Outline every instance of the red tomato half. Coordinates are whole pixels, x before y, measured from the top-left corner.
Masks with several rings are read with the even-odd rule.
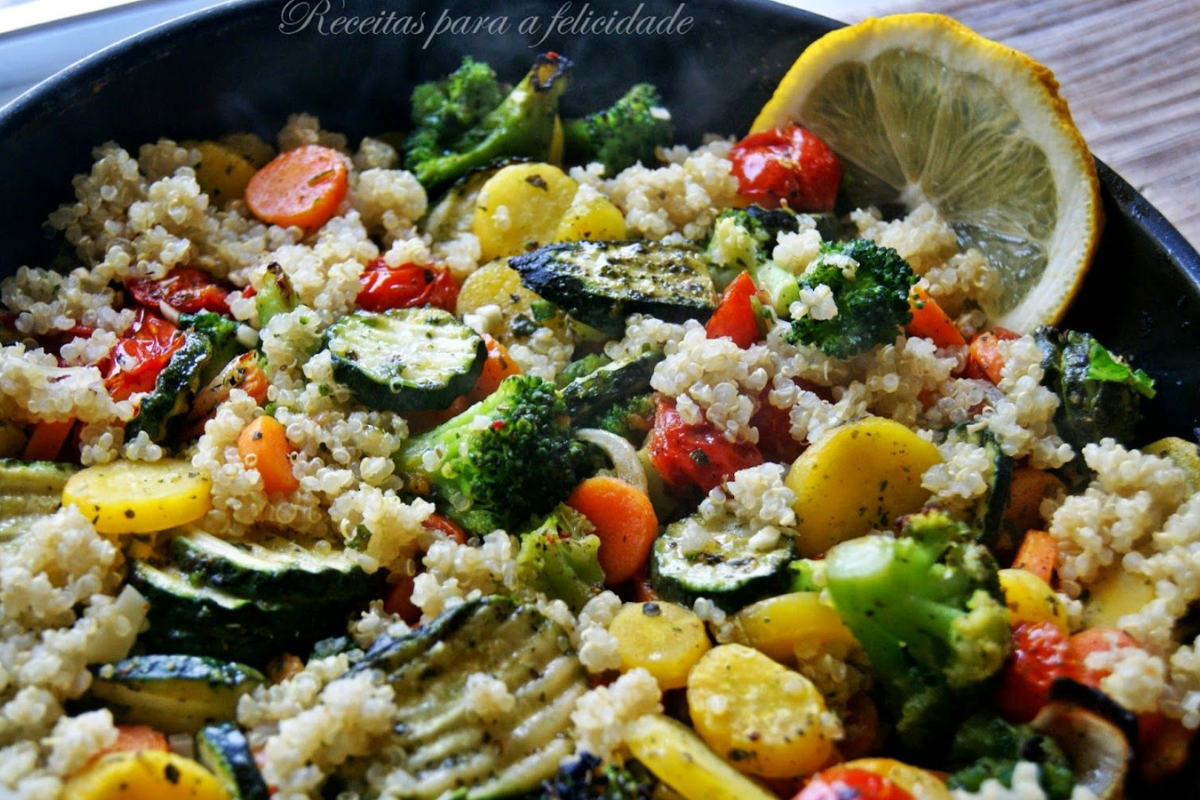
[[[741,470],[764,463],[764,457],[755,444],[730,442],[710,423],[691,425],[683,422],[672,398],[660,396],[656,400],[655,426],[650,435],[649,446],[651,460],[670,489],[681,495],[695,494],[697,489],[702,493],[706,493]]]
[[[894,782],[883,776],[869,770],[847,767],[833,767],[816,774],[800,793],[796,796],[795,800],[912,800],[912,794]]]
[[[98,366],[105,377],[105,386],[114,400],[123,400],[138,392],[147,392],[152,390],[159,374],[169,361],[171,356],[183,343],[184,337],[173,324],[145,308],[140,308],[127,335],[118,342],[105,360]]]
[[[709,338],[729,337],[739,348],[748,348],[760,339],[759,321],[752,300],[757,291],[753,280],[747,272],[743,271],[733,280],[725,290],[718,305],[706,324],[706,333]]]
[[[1057,625],[1049,621],[1017,625],[1012,634],[1012,650],[1002,675],[1002,679],[996,695],[996,700],[1003,717],[1012,722],[1024,723],[1031,721],[1049,700],[1051,687],[1056,679],[1070,676],[1071,664],[1066,635]]]
[[[149,308],[158,310],[160,302],[182,313],[195,313],[207,311],[228,315],[227,295],[232,289],[221,285],[211,274],[200,269],[189,267],[174,267],[161,280],[141,279],[128,281],[126,286],[138,303]]]
[[[740,196],[765,207],[776,208],[785,202],[791,209],[802,212],[827,212],[833,209],[842,173],[840,160],[819,137],[798,126],[792,125],[782,129],[769,130],[749,135],[734,146],[730,153],[734,175],[738,179]]]
[[[391,268],[381,257],[370,263],[360,277],[361,288],[356,300],[358,306],[366,311],[381,312],[389,309],[417,307],[431,305],[453,312],[455,308],[459,289],[453,278],[447,270],[430,266],[421,266],[410,263]]]

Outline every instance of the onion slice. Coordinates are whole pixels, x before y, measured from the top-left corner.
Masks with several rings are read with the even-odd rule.
[[[603,450],[612,462],[614,471],[616,477],[632,485],[644,493],[648,494],[648,480],[643,466],[635,448],[624,438],[613,433],[598,429],[586,428],[577,430],[576,436],[579,440],[592,444]]]
[[[1121,800],[1133,753],[1130,743],[1119,727],[1099,714],[1077,704],[1061,701],[1051,701],[1038,714],[1031,724],[1034,729],[1055,739],[1071,761],[1077,785],[1087,788],[1100,800]]]

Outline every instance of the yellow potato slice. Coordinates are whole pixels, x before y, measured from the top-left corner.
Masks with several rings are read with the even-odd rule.
[[[277,154],[275,147],[265,141],[256,134],[244,132],[239,132],[225,135],[219,138],[218,143],[241,156],[251,163],[255,169],[259,169],[271,161]]]
[[[112,534],[151,533],[186,523],[202,517],[211,507],[211,480],[187,461],[174,459],[163,459],[155,462],[120,461],[89,467],[73,475],[63,489],[63,505],[74,504],[92,522],[98,532]]]
[[[624,239],[627,234],[623,216],[618,208],[604,196],[590,187],[581,186],[574,197],[555,230],[554,241],[559,242],[585,240],[600,241]]]
[[[915,800],[952,800],[953,796],[943,781],[930,772],[893,759],[885,758],[863,758],[846,762],[838,766],[848,769],[859,769],[874,773],[891,781],[911,794]]]
[[[159,751],[114,752],[104,756],[67,781],[62,794],[63,800],[137,800],[152,798],[156,800],[229,800],[229,794],[214,775],[196,762],[173,753]]]
[[[554,241],[560,220],[568,210],[577,191],[578,184],[554,165],[542,163],[518,163],[502,168],[484,184],[476,201],[473,222],[473,231],[479,239],[482,261],[520,254]]]
[[[663,782],[687,800],[779,800],[776,796],[736,770],[712,751],[694,731],[682,723],[663,715],[645,715],[627,725],[625,742],[635,757]]]
[[[621,660],[620,668],[623,673],[639,667],[648,671],[664,690],[685,687],[689,672],[698,660],[712,647],[703,621],[692,611],[674,603],[658,602],[654,603],[626,603],[608,626],[608,631],[617,641],[617,651]]]
[[[937,447],[900,423],[880,417],[867,417],[835,428],[805,451],[792,465],[784,482],[798,497],[793,507],[798,517],[796,545],[804,558],[817,556],[837,544],[866,534],[875,529],[887,529],[899,516],[919,510],[931,494],[921,486],[922,473],[941,460]]]
[[[844,625],[835,609],[821,601],[819,592],[794,592],[765,599],[747,606],[732,616],[731,621],[736,641],[751,647],[782,663],[793,661],[796,645],[811,643],[851,646],[857,644],[852,634]]]
[[[186,142],[189,147],[199,150],[201,159],[195,170],[196,179],[202,189],[209,197],[211,202],[218,206],[225,206],[231,201],[243,198],[247,184],[256,172],[256,167],[250,160],[229,146],[214,141]]]
[[[1051,621],[1064,632],[1068,632],[1069,621],[1066,606],[1050,586],[1040,577],[1024,569],[1001,569],[999,573],[999,579],[1013,625]]]
[[[695,729],[712,749],[742,771],[769,778],[797,777],[815,772],[825,764],[833,753],[834,744],[823,722],[827,709],[823,697],[808,678],[783,666],[757,650],[738,644],[726,644],[710,650],[692,669],[687,682],[688,706]]]
[[[508,266],[506,258],[485,264],[467,277],[460,290],[456,308],[458,314],[478,313],[484,306],[493,305],[498,307],[505,324],[504,330],[496,336],[505,345],[524,340],[528,335],[528,330],[523,333],[512,330],[515,322],[532,322],[561,334],[566,330],[568,324],[565,313],[545,301],[536,293],[521,284],[520,274]]]
[[[1096,581],[1087,586],[1088,593],[1083,610],[1082,620],[1084,628],[1099,627],[1117,627],[1121,617],[1139,612],[1156,597],[1155,583],[1143,575],[1125,570],[1119,561],[1104,570]]]

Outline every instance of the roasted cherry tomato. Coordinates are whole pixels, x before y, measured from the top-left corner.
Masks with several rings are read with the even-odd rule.
[[[1129,634],[1119,629],[1110,627],[1096,627],[1084,630],[1070,636],[1067,642],[1067,649],[1070,666],[1069,676],[1080,683],[1095,688],[1099,688],[1101,681],[1111,673],[1111,668],[1099,669],[1086,663],[1089,655],[1120,649],[1140,647],[1137,641]]]
[[[753,300],[757,291],[753,279],[743,270],[725,290],[718,305],[706,324],[706,333],[709,338],[728,337],[739,347],[744,349],[758,341],[761,335],[758,315],[755,310]]]
[[[789,464],[795,460],[804,449],[803,445],[794,438],[791,432],[791,419],[789,411],[771,404],[768,398],[770,386],[760,394],[758,408],[750,419],[750,423],[759,433],[758,447],[765,459],[776,463]]]
[[[433,513],[422,522],[422,527],[428,531],[439,532],[452,539],[461,546],[467,544],[469,538],[464,529],[452,520],[440,514]]]
[[[968,359],[963,374],[965,378],[978,379],[986,379],[997,385],[1001,380],[1004,361],[997,346],[999,342],[1018,338],[1017,334],[997,326],[991,331],[979,333],[970,341]]]
[[[849,767],[833,767],[817,773],[797,795],[794,800],[913,800],[911,793],[886,777],[867,770]]]
[[[1103,664],[1104,659],[1098,659],[1103,666],[1089,665],[1087,661],[1090,655],[1118,649],[1141,648],[1140,644],[1129,633],[1113,627],[1096,627],[1081,631],[1070,636],[1067,641],[1068,676],[1078,682],[1099,690],[1100,684],[1112,671],[1111,667]],[[1148,711],[1137,714],[1140,743],[1147,744],[1155,739],[1167,720],[1160,712]]]
[[[385,612],[396,615],[410,625],[414,625],[419,622],[422,612],[412,601],[412,596],[414,588],[414,576],[409,575],[402,572],[396,572],[388,576],[388,585],[384,598],[383,607]]]
[[[119,341],[99,367],[105,378],[105,386],[114,400],[123,400],[138,392],[147,392],[153,389],[159,374],[169,361],[172,354],[183,344],[184,338],[177,327],[157,314],[145,308],[140,308],[127,335]]]
[[[209,273],[193,267],[174,267],[161,280],[139,279],[127,281],[126,287],[138,303],[149,308],[158,310],[160,302],[181,313],[197,313],[203,311],[228,314],[227,296],[232,288],[223,285]]]
[[[656,399],[655,425],[650,435],[649,449],[652,462],[669,488],[679,495],[694,495],[697,491],[707,493],[740,470],[760,465],[765,461],[762,454],[756,445],[744,442],[736,443],[728,441],[716,427],[707,422],[697,425],[685,424],[677,410],[673,399],[661,396]]]
[[[366,311],[381,312],[389,309],[417,307],[431,305],[453,312],[457,303],[458,287],[448,271],[437,267],[416,265],[410,263],[391,268],[381,257],[370,263],[360,277],[361,288],[356,301],[358,306]]]
[[[798,126],[792,125],[785,128],[762,131],[748,136],[733,147],[729,155],[739,186],[739,193],[743,198],[769,208],[775,208],[785,203],[791,209],[802,212],[827,212],[833,209],[842,175],[840,160],[820,138]]]
[[[1009,721],[1023,723],[1032,720],[1049,700],[1051,687],[1056,679],[1071,676],[1071,664],[1066,635],[1054,622],[1046,621],[1018,625],[1013,631],[1011,652],[996,695],[996,700],[1002,715]]]

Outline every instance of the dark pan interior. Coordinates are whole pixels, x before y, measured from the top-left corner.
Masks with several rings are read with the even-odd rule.
[[[572,85],[564,101],[568,110],[585,111],[607,104],[632,81],[656,82],[674,113],[681,140],[695,143],[704,132],[742,133],[795,57],[806,45],[839,23],[812,14],[758,0],[739,2],[651,0],[615,0],[593,14],[660,21],[659,32],[598,33],[571,31],[570,19],[584,4],[572,4],[554,33],[546,33],[562,6],[557,0],[499,4],[482,1],[379,3],[374,0],[318,0],[310,3],[250,0],[229,3],[113,47],[45,82],[0,113],[0,187],[1,275],[23,264],[46,264],[52,245],[40,232],[47,214],[70,196],[71,176],[89,168],[91,148],[111,138],[130,149],[156,137],[197,138],[245,129],[271,137],[291,112],[305,111],[319,115],[327,127],[357,136],[405,128],[408,92],[415,83],[449,71],[466,52],[493,64],[503,76],[520,76],[538,50],[557,49],[577,62]],[[1108,223],[1097,261],[1067,323],[1090,330],[1113,349],[1131,355],[1160,382],[1160,395],[1149,404],[1144,436],[1172,433],[1193,437],[1200,422],[1200,257],[1147,202],[1115,173],[1100,165]],[[421,22],[421,31],[401,32],[398,19],[386,33],[362,34],[334,33],[335,20],[378,16],[382,10]],[[490,20],[490,27],[463,33],[458,22]],[[533,18],[541,24],[538,33],[520,33],[521,22]]]
[[[247,128],[270,138],[292,111],[317,113],[326,127],[358,136],[406,127],[407,96],[413,84],[452,69],[464,53],[492,63],[503,76],[518,77],[539,50],[555,49],[577,64],[566,106],[582,112],[606,104],[634,80],[656,82],[675,115],[681,140],[696,143],[704,132],[742,133],[799,51],[838,23],[814,15],[761,1],[612,0],[599,14],[631,15],[639,5],[641,17],[676,18],[670,32],[615,34],[522,35],[516,28],[522,19],[537,17],[545,29],[561,2],[525,3],[332,0],[290,4],[277,0],[250,0],[213,9],[116,46],[56,76],[0,113],[0,234],[0,276],[24,264],[46,264],[52,245],[39,231],[48,213],[71,196],[71,176],[89,169],[91,148],[111,138],[130,149],[158,137],[199,138]],[[1143,433],[1146,440],[1170,433],[1195,438],[1200,417],[1200,255],[1123,179],[1101,164],[1107,225],[1097,261],[1066,322],[1090,331],[1116,351],[1129,354],[1158,380],[1160,392],[1148,407]],[[386,10],[423,19],[422,33],[322,34],[314,19],[300,31],[295,11],[300,7],[328,7],[326,18],[368,16]],[[429,35],[444,13],[452,18],[508,17],[508,30]]]

